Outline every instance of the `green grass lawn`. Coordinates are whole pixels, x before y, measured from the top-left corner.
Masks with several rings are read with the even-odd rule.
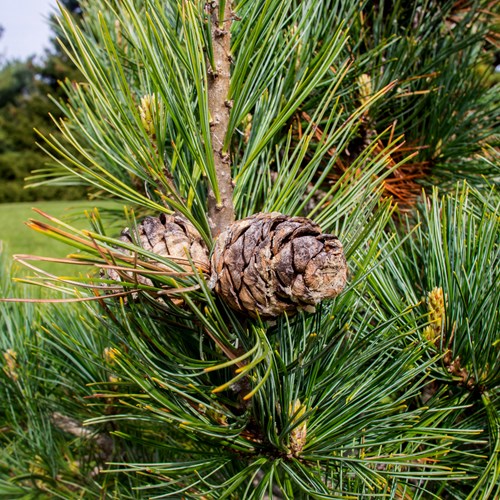
[[[75,250],[54,239],[45,236],[27,227],[25,223],[29,219],[46,220],[31,209],[35,207],[44,212],[67,222],[79,229],[90,228],[90,225],[84,214],[85,210],[90,210],[97,206],[101,211],[110,209],[121,210],[121,205],[115,202],[109,201],[92,202],[88,201],[52,201],[48,202],[36,202],[5,204],[0,204],[0,239],[2,243],[0,251],[7,253],[7,260],[11,260],[13,254],[27,254],[54,257],[63,257]],[[44,263],[39,266],[51,272],[68,272],[49,263]],[[16,275],[25,275],[33,272],[28,269],[20,269],[19,264],[14,264],[13,270]]]

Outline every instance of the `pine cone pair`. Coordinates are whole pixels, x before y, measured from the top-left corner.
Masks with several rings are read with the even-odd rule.
[[[283,313],[294,314],[299,310],[314,311],[314,306],[322,300],[337,296],[345,286],[347,277],[347,267],[342,245],[336,236],[321,233],[320,227],[309,219],[298,217],[291,217],[276,213],[260,213],[234,223],[218,237],[211,260],[211,287],[231,308],[254,317],[273,318]],[[138,244],[144,248],[159,255],[183,262],[186,269],[190,269],[186,252],[195,263],[200,263],[204,268],[209,269],[208,250],[194,226],[181,216],[163,216],[159,218],[147,217],[138,227],[138,242],[133,239],[128,229],[123,232],[120,239],[125,242]],[[140,282],[150,284],[149,279],[141,277]]]

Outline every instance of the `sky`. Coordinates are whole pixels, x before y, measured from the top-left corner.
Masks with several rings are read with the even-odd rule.
[[[4,29],[2,36],[0,38],[0,59],[6,58],[11,59],[18,58],[22,59],[32,55],[42,55],[45,48],[49,48],[50,30],[48,24],[48,19],[51,13],[57,9],[57,0],[0,0],[0,24]]]

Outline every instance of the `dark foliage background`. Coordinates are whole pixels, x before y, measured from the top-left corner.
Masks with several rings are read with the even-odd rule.
[[[56,187],[40,186],[26,190],[26,178],[46,165],[48,160],[46,156],[36,144],[39,138],[38,130],[44,134],[57,133],[51,117],[60,118],[60,112],[55,101],[66,98],[59,83],[67,79],[71,81],[81,80],[81,75],[69,59],[59,44],[56,26],[52,24],[54,35],[50,48],[40,59],[33,57],[26,60],[16,60],[0,61],[0,203],[55,199],[60,200],[81,199],[85,194],[85,190],[80,187]],[[61,2],[77,19],[81,12],[79,2],[67,0]]]

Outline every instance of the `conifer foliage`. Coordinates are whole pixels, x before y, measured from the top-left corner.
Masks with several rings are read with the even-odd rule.
[[[170,0],[94,0],[83,3],[80,24],[64,11],[60,15],[61,37],[85,84],[63,84],[69,100],[60,105],[59,133],[44,138],[44,148],[56,165],[37,182],[85,184],[97,195],[123,200],[122,236],[100,212],[89,211],[90,230],[82,231],[41,212],[29,223],[32,228],[75,248],[67,257],[53,256],[66,270],[56,277],[36,267],[37,256],[16,256],[35,273],[24,281],[50,289],[50,295],[12,289],[6,275],[2,277],[0,402],[0,491],[12,498],[226,498],[230,499],[383,498],[494,498],[500,494],[499,194],[495,134],[496,95],[478,69],[490,50],[492,5],[487,2],[368,2],[272,0],[206,1]],[[303,303],[296,297],[307,277],[314,283],[336,283],[331,294],[307,290]],[[318,264],[333,247],[336,266]],[[261,306],[273,298],[273,313]]]

